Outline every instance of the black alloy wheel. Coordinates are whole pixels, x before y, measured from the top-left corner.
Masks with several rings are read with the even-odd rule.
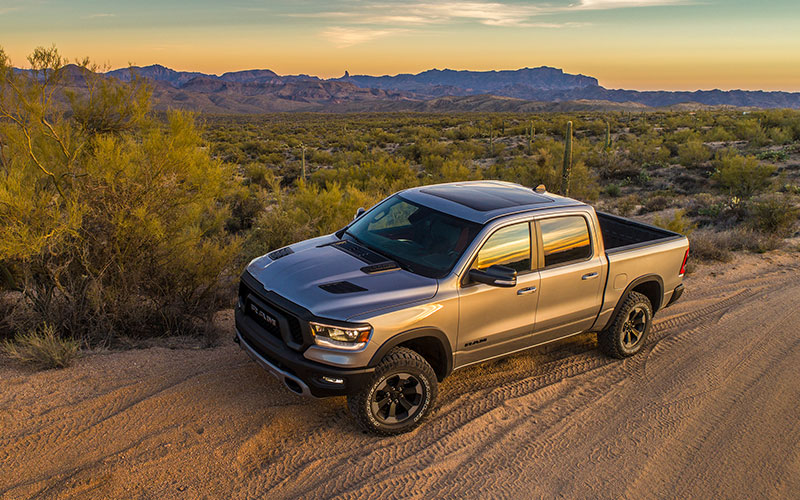
[[[371,410],[376,419],[383,424],[399,424],[417,415],[425,398],[425,387],[415,376],[409,373],[397,373],[386,377],[380,382],[372,397]]]
[[[348,406],[359,425],[366,431],[382,435],[392,435],[408,432],[420,424],[433,408],[438,392],[438,380],[432,367],[419,353],[404,347],[396,347],[387,353],[377,366],[370,380],[347,398]]]
[[[601,350],[610,357],[621,358],[631,356],[639,352],[644,346],[652,323],[653,309],[649,299],[643,294],[636,292],[630,292],[624,299],[617,313],[606,329],[598,333],[598,343]]]

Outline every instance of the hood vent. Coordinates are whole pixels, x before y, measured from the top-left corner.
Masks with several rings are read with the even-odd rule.
[[[283,257],[294,253],[290,247],[285,247],[280,249],[279,249],[268,254],[268,256],[272,261],[277,260]]]
[[[345,281],[339,281],[341,282],[336,282],[319,285],[319,288],[330,293],[337,294],[355,293],[364,291],[368,290],[351,282]]]
[[[343,240],[329,244],[330,245],[355,257],[370,265],[385,262],[386,258],[362,246],[347,240]]]
[[[371,274],[376,273],[393,270],[400,269],[397,263],[393,261],[385,261],[380,263],[370,265],[362,267],[361,271],[367,274]]]

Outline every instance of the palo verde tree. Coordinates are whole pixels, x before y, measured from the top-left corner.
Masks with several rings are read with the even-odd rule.
[[[67,65],[55,48],[37,48],[28,59],[30,71],[15,71],[5,53],[0,49],[0,262],[13,287],[22,291],[16,313],[19,330],[49,323],[61,333],[101,342],[116,334],[136,335],[190,332],[208,324],[221,299],[222,280],[240,246],[223,231],[228,209],[223,201],[233,175],[229,167],[210,158],[191,114],[169,113],[165,123],[150,112],[150,91],[140,79],[126,83],[98,74],[88,61]]]

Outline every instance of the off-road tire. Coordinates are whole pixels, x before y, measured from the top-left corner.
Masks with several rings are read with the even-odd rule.
[[[652,325],[653,313],[653,308],[648,298],[639,292],[630,292],[610,325],[604,330],[598,334],[598,343],[602,352],[609,356],[620,359],[631,356],[639,352],[644,345]],[[643,320],[643,326],[640,332],[632,323],[640,324],[638,320]],[[638,331],[639,335],[635,342],[631,342]],[[640,319],[633,322],[632,316]]]
[[[368,383],[356,393],[349,395],[347,399],[349,410],[361,427],[368,432],[381,435],[395,435],[410,431],[416,427],[430,414],[435,402],[438,392],[438,382],[435,372],[428,362],[416,352],[406,348],[399,347],[393,349],[382,359]],[[419,397],[419,403],[413,412],[409,412],[408,416],[404,421],[392,424],[388,424],[381,421],[381,417],[373,410],[374,398],[380,394],[378,389],[394,376],[408,375],[417,382],[422,393]]]

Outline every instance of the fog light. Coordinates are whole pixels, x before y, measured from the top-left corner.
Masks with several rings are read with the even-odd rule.
[[[325,382],[333,384],[344,384],[344,380],[340,378],[328,377],[329,376],[324,376],[320,378]]]

